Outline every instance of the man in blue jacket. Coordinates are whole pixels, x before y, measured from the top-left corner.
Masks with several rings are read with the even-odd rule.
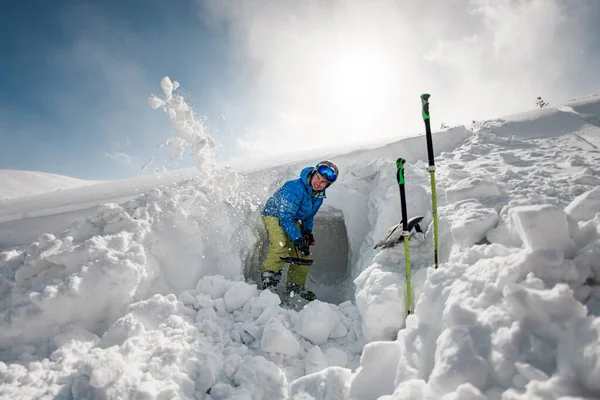
[[[302,170],[298,179],[288,181],[268,199],[262,213],[269,236],[269,250],[266,258],[261,267],[261,280],[264,288],[274,288],[279,283],[284,262],[281,258],[286,257],[307,258],[310,254],[309,246],[316,243],[312,232],[314,217],[322,204],[325,197],[325,189],[338,179],[339,170],[336,165],[330,161],[322,161],[314,167],[307,167]],[[293,292],[310,301],[315,300],[315,294],[305,289],[305,284],[309,266],[305,265],[291,264],[288,273],[287,292]]]

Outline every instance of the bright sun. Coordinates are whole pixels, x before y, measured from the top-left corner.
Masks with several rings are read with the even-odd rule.
[[[330,64],[328,90],[329,103],[338,128],[345,131],[352,136],[372,123],[374,118],[380,118],[384,112],[392,94],[394,78],[393,64],[385,54],[374,49],[358,49],[354,48],[341,55]]]

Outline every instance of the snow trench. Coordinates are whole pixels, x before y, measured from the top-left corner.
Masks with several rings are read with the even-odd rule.
[[[341,211],[331,207],[324,206],[315,218],[313,231],[317,244],[311,248],[311,257],[314,261],[308,273],[306,286],[316,294],[318,299],[333,304],[339,304],[353,299],[353,291],[351,287],[350,272],[348,256],[349,250],[347,229]],[[256,222],[259,235],[256,245],[249,247],[249,253],[245,260],[245,275],[248,281],[259,282],[260,272],[258,267],[263,260],[268,250],[268,240],[266,230],[262,226],[262,220],[258,218]],[[287,278],[288,264],[284,268],[282,282]]]

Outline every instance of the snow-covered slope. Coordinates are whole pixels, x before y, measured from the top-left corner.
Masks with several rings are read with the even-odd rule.
[[[29,171],[5,170],[0,170],[0,200],[9,199],[67,189],[71,188],[91,185],[97,183],[96,181],[89,181],[48,173]]]
[[[434,134],[437,163],[441,266],[433,271],[431,203],[424,137],[418,136],[374,148],[370,146],[334,157],[342,172],[340,180],[329,189],[318,246],[335,246],[335,241],[348,241],[346,281],[330,288],[343,293],[340,305],[315,301],[300,310],[281,306],[279,297],[269,291],[258,291],[249,274],[256,267],[266,234],[258,213],[264,201],[279,185],[316,160],[310,159],[243,173],[217,167],[200,169],[195,175],[156,181],[130,181],[128,185],[96,185],[95,199],[74,188],[67,195],[49,194],[41,212],[35,210],[44,197],[10,204],[0,223],[0,395],[9,398],[62,398],[335,399],[445,399],[599,397],[600,350],[596,344],[600,333],[600,248],[599,129],[594,122],[600,113],[600,97],[589,97],[566,105],[480,123],[477,133],[461,127]],[[400,217],[394,160],[401,156],[409,160],[406,169],[409,215],[424,215],[425,236],[411,239],[412,277],[416,308],[406,319],[403,247],[373,250],[373,246]],[[165,100],[151,102],[169,113],[178,130],[186,130],[188,144],[197,143],[194,129],[202,129],[190,113],[177,113],[184,101],[167,90]],[[327,238],[327,222],[342,220],[348,237]]]

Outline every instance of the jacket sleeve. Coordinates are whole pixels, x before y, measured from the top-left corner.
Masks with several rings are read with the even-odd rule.
[[[302,198],[299,194],[292,190],[288,190],[284,193],[280,193],[280,198],[278,202],[278,215],[280,220],[280,224],[282,228],[291,241],[293,241],[302,237],[301,233],[296,224],[295,217],[299,208]]]

